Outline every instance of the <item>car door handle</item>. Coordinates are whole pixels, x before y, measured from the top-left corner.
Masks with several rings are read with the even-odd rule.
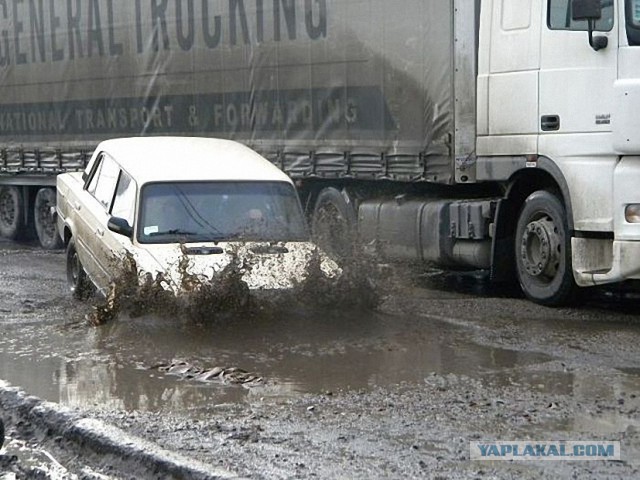
[[[97,230],[96,228],[96,234],[101,237],[104,236],[105,231],[102,229],[98,228]]]
[[[75,210],[80,211],[82,207],[80,202],[75,202],[74,205]]]

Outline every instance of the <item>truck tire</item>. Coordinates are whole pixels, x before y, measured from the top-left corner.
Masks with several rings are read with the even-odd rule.
[[[546,190],[540,190],[531,194],[525,201],[518,218],[515,239],[515,255],[517,276],[523,292],[531,300],[539,304],[550,306],[559,306],[569,303],[575,292],[576,286],[572,271],[570,241],[565,209],[562,203],[556,195]]]
[[[85,300],[91,296],[93,288],[90,281],[86,274],[78,256],[73,236],[67,245],[66,254],[66,264],[67,282],[70,290],[76,300]]]
[[[49,250],[58,249],[62,247],[62,240],[59,235],[57,225],[55,212],[56,198],[56,191],[52,188],[40,188],[35,197],[33,214],[35,230],[40,244],[43,248]]]
[[[355,240],[357,220],[355,210],[352,204],[348,202],[343,193],[333,187],[328,187],[321,191],[316,200],[312,216],[312,233],[316,242],[329,253],[341,258],[345,258],[351,254]]]
[[[0,237],[15,240],[19,238],[23,232],[24,226],[24,217],[22,213],[24,202],[21,188],[13,186],[0,186]]]

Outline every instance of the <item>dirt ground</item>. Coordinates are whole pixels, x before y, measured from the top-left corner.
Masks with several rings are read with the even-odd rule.
[[[122,317],[96,328],[85,321],[93,306],[72,300],[65,286],[64,255],[0,242],[0,378],[48,401],[59,402],[82,414],[108,422],[166,448],[251,478],[640,478],[640,310],[638,301],[601,291],[591,292],[577,308],[551,309],[537,306],[507,291],[488,288],[480,279],[435,275],[401,280],[374,311],[300,307],[248,317],[226,316],[203,326],[181,319],[152,316]],[[0,456],[0,469],[25,478],[128,478],[112,458],[86,464],[58,439],[9,422],[7,447]],[[621,461],[552,461],[488,462],[470,461],[469,441],[574,440],[621,441]],[[198,371],[243,369],[261,380],[243,383],[233,377],[199,380],[169,369],[170,364],[192,366]]]

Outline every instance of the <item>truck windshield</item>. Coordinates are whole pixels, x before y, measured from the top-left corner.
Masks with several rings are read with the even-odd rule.
[[[282,182],[183,182],[151,184],[143,187],[141,194],[138,239],[142,243],[212,242],[225,241],[308,241],[308,234],[298,197],[292,185]]]
[[[640,45],[640,0],[626,0],[626,13],[627,33],[629,44],[633,46],[637,46]]]

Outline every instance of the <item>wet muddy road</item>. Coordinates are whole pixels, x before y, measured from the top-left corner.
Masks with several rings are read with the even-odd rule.
[[[600,293],[579,309],[550,309],[539,307],[519,298],[485,292],[467,293],[479,282],[467,281],[443,288],[444,279],[431,277],[398,289],[375,311],[342,311],[295,308],[248,318],[229,315],[210,325],[197,325],[184,320],[148,316],[132,319],[124,317],[102,327],[90,327],[84,319],[92,306],[71,300],[65,285],[64,256],[0,242],[0,378],[47,400],[61,403],[191,457],[255,478],[534,478],[576,475],[580,478],[640,478],[640,303],[632,300],[616,301]],[[622,443],[622,462],[469,462],[469,442],[479,440],[564,440],[616,440]],[[24,439],[11,425],[13,453],[27,442],[49,446],[47,438]],[[198,373],[221,367],[228,375],[194,378],[179,373],[191,366]],[[241,383],[231,374],[234,367],[250,372],[252,381]]]

